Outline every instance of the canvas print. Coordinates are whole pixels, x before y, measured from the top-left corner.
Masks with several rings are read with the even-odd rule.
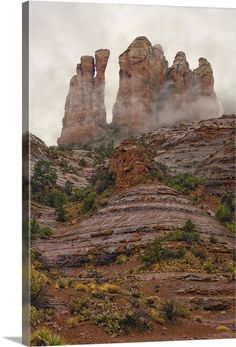
[[[222,339],[235,337],[235,108],[236,35],[235,28],[236,11],[232,9],[194,8],[132,5],[41,2],[23,3],[23,242],[23,329],[24,343],[37,346],[204,339]]]

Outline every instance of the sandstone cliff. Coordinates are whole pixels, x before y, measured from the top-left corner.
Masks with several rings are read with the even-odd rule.
[[[212,67],[206,58],[199,58],[199,65],[195,70],[190,69],[185,53],[181,51],[177,53],[171,66],[169,66],[164,54],[163,48],[158,44],[152,46],[151,42],[144,35],[135,39],[126,50],[119,57],[120,70],[119,75],[119,86],[115,103],[113,107],[113,119],[111,128],[124,134],[123,138],[129,134],[137,135],[156,129],[162,125],[169,125],[184,121],[191,121],[210,118],[219,116],[221,112],[214,89],[214,80]],[[91,56],[81,56],[81,63],[77,65],[76,75],[72,77],[65,105],[65,111],[61,136],[58,140],[58,144],[64,145],[71,144],[84,144],[104,135],[109,136],[106,120],[106,111],[104,101],[105,79],[105,72],[110,53],[108,49],[101,49],[95,52],[95,59]]]
[[[199,67],[192,71],[189,66],[185,53],[181,51],[176,54],[173,64],[168,69],[168,64],[161,46],[157,45],[152,46],[149,40],[145,37],[137,37],[131,44],[125,52],[121,54],[119,58],[120,70],[120,82],[116,102],[113,109],[113,127],[120,128],[125,132],[132,134],[144,133],[150,130],[156,129],[161,124],[171,124],[179,122],[218,116],[219,112],[216,96],[214,92],[214,83],[213,72],[210,63],[204,58],[199,58]]]
[[[81,63],[77,65],[76,75],[72,77],[65,105],[65,112],[63,120],[63,126],[61,136],[58,140],[58,144],[65,145],[73,143],[85,143],[99,135],[104,134],[106,126],[106,112],[104,103],[105,71],[109,57],[110,51],[106,49],[102,49],[95,52],[95,62],[93,56],[81,56]]]

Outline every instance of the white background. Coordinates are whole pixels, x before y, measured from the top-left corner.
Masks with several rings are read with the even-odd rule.
[[[0,97],[0,149],[1,153],[0,158],[0,215],[1,219],[0,228],[0,264],[1,268],[0,287],[0,312],[1,316],[0,331],[0,346],[3,347],[18,345],[12,339],[20,342],[21,330],[21,211],[21,100],[21,0],[0,0],[0,12],[1,16],[0,21],[0,46],[1,50],[0,57],[0,86],[1,90]],[[236,1],[219,0],[173,1],[144,0],[140,1],[123,0],[117,1],[98,1],[94,0],[89,2],[115,3],[125,3],[193,6],[226,7],[236,7]],[[199,341],[148,343],[134,344],[141,347],[148,346],[157,346],[157,345],[169,347],[188,346],[228,347],[233,345],[235,341],[231,340],[207,340],[203,341]],[[116,344],[115,346],[120,347],[135,346],[133,344]],[[235,59],[235,57],[228,57],[228,59]]]

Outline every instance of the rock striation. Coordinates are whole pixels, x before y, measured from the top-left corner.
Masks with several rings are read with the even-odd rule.
[[[176,54],[173,64],[169,67],[162,48],[160,45],[152,45],[146,37],[137,37],[119,58],[120,72],[120,82],[116,102],[113,109],[113,126],[122,130],[130,134],[138,134],[155,129],[161,124],[168,124],[184,120],[208,118],[218,116],[219,112],[217,99],[214,90],[214,81],[213,72],[210,63],[204,58],[200,58],[198,68],[191,70],[187,61],[185,53],[181,51]]]
[[[190,219],[194,222],[202,237],[207,240],[212,233],[217,239],[225,245],[227,251],[233,249],[234,241],[232,234],[214,218],[210,216],[205,212],[192,204],[189,200],[174,190],[168,187],[160,185],[139,185],[119,194],[113,198],[108,205],[100,210],[93,216],[77,225],[59,229],[51,240],[39,240],[33,242],[33,247],[42,253],[42,261],[48,265],[54,267],[77,267],[89,262],[89,256],[93,255],[97,259],[97,263],[102,265],[110,260],[115,259],[118,254],[134,252],[158,236],[181,227],[185,224],[186,220]]]
[[[235,195],[235,115],[225,115],[216,119],[203,120],[197,123],[191,123],[181,124],[174,126],[162,127],[150,133],[138,137],[125,140],[115,150],[110,160],[109,171],[116,173],[116,190],[119,191],[135,185],[145,179],[148,180],[150,172],[161,172],[165,175],[178,175],[188,173],[205,180],[205,190],[210,193],[221,196],[226,192]]]
[[[78,143],[83,144],[96,137],[105,133],[106,125],[106,113],[104,101],[105,76],[105,72],[110,53],[109,49],[101,49],[95,52],[95,59],[91,56],[81,56],[81,64],[77,64],[76,75],[72,77],[69,88],[69,92],[66,99],[64,116],[63,121],[63,126],[61,136],[58,140],[58,144],[65,145],[73,143],[77,144]]]

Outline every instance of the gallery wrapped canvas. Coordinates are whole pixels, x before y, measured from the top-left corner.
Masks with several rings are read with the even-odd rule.
[[[23,285],[23,335],[25,344],[37,346],[178,340],[233,338],[235,334],[235,242],[235,79],[235,10],[226,9],[50,2],[36,2],[23,3]]]

